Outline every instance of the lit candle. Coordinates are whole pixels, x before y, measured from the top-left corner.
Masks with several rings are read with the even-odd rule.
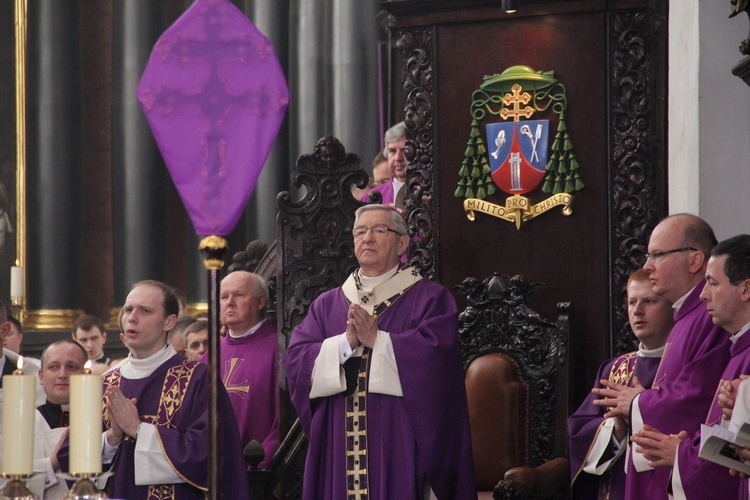
[[[92,362],[88,361],[85,366],[84,374],[70,375],[70,420],[69,431],[70,453],[70,473],[76,475],[90,474],[94,475],[102,473],[102,402],[103,388],[101,376],[92,374],[90,368]]]
[[[23,298],[23,270],[20,266],[16,265],[11,267],[10,280],[10,297],[12,302],[17,303],[22,302]],[[18,264],[18,261],[15,262]]]
[[[23,356],[18,356],[18,370],[11,375],[3,375],[2,440],[2,472],[6,475],[30,476],[33,470],[34,427],[35,415],[35,388],[38,383],[37,376],[23,374]]]

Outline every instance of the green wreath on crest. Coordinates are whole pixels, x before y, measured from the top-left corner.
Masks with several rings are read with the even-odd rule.
[[[498,74],[486,75],[480,88],[473,93],[470,111],[472,118],[470,135],[459,172],[460,179],[454,195],[458,198],[474,198],[483,199],[497,192],[497,188],[491,177],[491,171],[487,157],[486,146],[479,129],[480,122],[490,115],[501,117],[505,114],[511,114],[511,107],[503,103],[504,96],[509,93],[515,84],[519,84],[524,90],[532,93],[531,105],[537,113],[550,111],[556,114],[558,119],[557,132],[554,139],[548,161],[545,167],[546,172],[542,192],[555,194],[564,193],[571,194],[585,187],[580,175],[580,166],[576,158],[571,138],[567,130],[565,115],[567,104],[566,88],[554,78],[554,71],[544,71],[536,72],[528,66],[513,66]]]

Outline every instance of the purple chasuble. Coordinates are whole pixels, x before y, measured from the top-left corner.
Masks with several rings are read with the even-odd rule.
[[[678,449],[678,459],[681,482],[688,500],[698,500],[715,498],[727,499],[741,496],[738,492],[741,485],[740,478],[736,476],[730,476],[727,468],[709,461],[704,460],[698,457],[701,436],[699,430],[692,437],[682,441]],[[746,331],[731,347],[731,357],[721,377],[721,381],[731,381],[743,374],[750,374],[750,336]],[[717,425],[721,424],[722,414],[717,399],[719,386],[717,386],[714,399],[706,420],[706,425]],[[747,493],[747,482],[744,486],[745,496]]]
[[[265,457],[258,467],[264,469],[279,446],[278,420],[278,373],[279,367],[278,336],[274,319],[269,319],[254,333],[241,338],[233,338],[228,335],[221,340],[221,377],[230,399],[239,428],[242,448],[254,439],[261,443],[265,452]],[[200,360],[207,363],[208,352]]]
[[[569,417],[568,426],[572,497],[578,500],[600,499],[619,500],[624,498],[625,484],[624,455],[619,458],[608,471],[600,476],[586,473],[582,469],[591,446],[595,440],[605,419],[603,417],[605,410],[592,403],[599,397],[591,392],[578,409]],[[607,379],[614,382],[632,386],[632,377],[636,376],[643,386],[650,387],[661,359],[660,357],[638,357],[635,351],[602,363],[596,377],[594,387],[601,388],[600,379]],[[611,457],[602,457],[605,461]]]
[[[393,184],[393,177],[391,177],[388,182],[375,187],[362,197],[361,201],[369,203],[369,192],[377,192],[381,193],[382,197],[381,204],[386,205],[393,205],[395,201],[395,196]]]
[[[702,281],[692,291],[675,315],[675,323],[667,339],[665,351],[651,389],[639,394],[639,405],[644,423],[653,427],[666,434],[676,434],[685,429],[690,436],[698,431],[710,407],[722,373],[730,358],[730,334],[714,325],[705,305],[699,299],[706,282]],[[626,479],[626,498],[635,500],[667,498],[672,469],[665,466],[637,473],[631,458]]]
[[[105,428],[109,428],[109,417],[106,408],[106,392],[109,387],[118,386],[127,398],[137,398],[137,407],[141,421],[156,425],[158,436],[166,456],[175,470],[186,482],[182,483],[136,486],[135,481],[135,440],[128,438],[123,440],[110,470],[114,472],[108,488],[110,498],[135,499],[203,499],[207,487],[208,451],[208,367],[200,362],[186,360],[182,355],[174,355],[160,366],[148,377],[133,380],[122,377],[118,367],[103,376],[105,396],[103,404]],[[222,411],[222,492],[224,498],[249,498],[249,487],[235,419],[232,411]],[[61,452],[60,462],[63,470],[68,470],[68,453],[67,446]],[[220,400],[224,408],[230,408],[226,392],[220,387]]]
[[[379,329],[390,333],[404,397],[365,392],[367,441],[368,499],[422,499],[426,480],[439,499],[476,499],[470,433],[463,372],[458,335],[456,305],[451,293],[439,284],[423,279],[412,286],[377,318]],[[283,361],[293,402],[310,443],[305,468],[303,497],[309,499],[342,500],[346,498],[346,432],[345,397],[342,393],[330,397],[310,399],[311,378],[314,364],[324,339],[342,334],[346,329],[348,302],[341,287],[324,293],[312,303],[307,316],[295,330]]]

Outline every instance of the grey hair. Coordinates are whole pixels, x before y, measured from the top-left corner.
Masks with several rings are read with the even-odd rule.
[[[405,122],[402,121],[394,125],[387,130],[384,135],[384,140],[385,146],[383,151],[383,155],[387,158],[388,154],[388,147],[390,143],[396,142],[400,140],[406,136],[406,127]]]
[[[359,218],[362,213],[369,211],[379,210],[388,212],[390,222],[393,223],[397,232],[402,235],[408,235],[408,228],[405,219],[394,209],[386,205],[376,204],[363,205],[355,211],[355,216],[354,227],[358,225]]]

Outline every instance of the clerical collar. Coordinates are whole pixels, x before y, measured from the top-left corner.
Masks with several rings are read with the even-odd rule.
[[[59,407],[62,411],[70,412],[70,405],[68,404],[61,404],[53,403],[48,400],[46,400],[45,404],[49,406]]]
[[[693,287],[684,295],[675,302],[673,303],[672,307],[675,311],[679,311],[679,310],[688,297],[693,291],[696,287]]]
[[[249,330],[243,334],[238,336],[234,335],[231,330],[228,330],[228,333],[231,338],[242,338],[251,335],[257,331],[265,322],[268,318],[265,318],[254,326]]]
[[[399,181],[395,176],[393,179],[393,188],[394,196],[405,183],[404,181]]]
[[[366,291],[370,291],[379,285],[383,283],[395,275],[398,270],[400,264],[398,264],[392,268],[392,269],[381,275],[373,277],[368,277],[362,274],[361,268],[357,271],[361,286],[362,290]]]
[[[741,336],[747,332],[750,328],[750,322],[746,324],[745,324],[743,328],[736,333],[730,337],[730,339],[733,344],[737,342]]]
[[[141,379],[149,376],[160,366],[177,353],[171,346],[167,344],[161,350],[149,357],[144,359],[133,358],[132,353],[119,365],[120,371],[123,377],[131,379]]]
[[[645,349],[642,343],[639,343],[639,348],[637,354],[638,357],[654,358],[658,358],[662,357],[666,346],[664,345],[655,349]]]

